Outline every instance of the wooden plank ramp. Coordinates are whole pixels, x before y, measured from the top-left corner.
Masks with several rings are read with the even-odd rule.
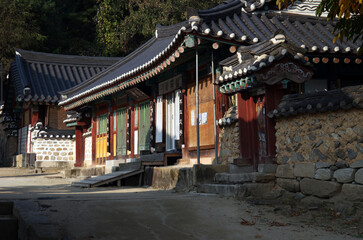
[[[78,182],[73,182],[72,185],[73,186],[86,188],[90,188],[99,186],[113,182],[132,176],[143,173],[145,171],[144,170],[141,166],[141,162],[132,162],[134,163],[124,164],[124,165],[120,171],[118,171],[100,176],[95,177],[86,179]],[[119,181],[118,184],[119,186]]]

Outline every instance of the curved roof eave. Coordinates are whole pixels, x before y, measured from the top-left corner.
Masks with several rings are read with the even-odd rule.
[[[175,48],[179,47],[183,38],[181,38],[184,34],[188,26],[187,20],[183,22],[169,26],[162,26],[158,25],[156,29],[156,36],[152,37],[149,41],[144,44],[123,59],[112,66],[102,74],[96,76],[87,83],[77,87],[77,92],[64,92],[72,95],[68,98],[60,102],[59,105],[67,105],[83,97],[114,85],[150,70],[155,65],[165,58],[170,57],[175,52]]]
[[[109,71],[111,78],[103,79],[105,81],[97,81],[82,92],[79,91],[60,103],[60,105],[66,105],[71,109],[77,105],[81,105],[117,91],[126,87],[132,86],[130,82],[123,86],[115,86],[119,84],[141,76],[141,80],[136,83],[146,80],[141,75],[148,71],[162,62],[166,57],[170,57],[174,52],[169,49],[175,49],[176,45],[180,43],[180,37],[192,33],[211,38],[231,41],[251,45],[270,39],[276,31],[281,30],[285,32],[287,40],[293,45],[304,50],[308,53],[314,54],[329,53],[327,54],[341,53],[354,54],[358,49],[360,43],[349,42],[332,44],[332,40],[334,36],[332,32],[334,25],[319,18],[313,17],[304,13],[298,14],[296,12],[269,10],[257,10],[262,8],[265,2],[270,2],[267,0],[249,0],[245,1],[233,0],[218,6],[209,10],[199,10],[196,16],[191,16],[189,24],[185,22],[175,25],[161,28],[156,30],[156,35],[165,28],[171,28],[175,31],[179,28],[174,38],[169,39],[170,43],[166,45],[152,56],[149,60],[131,66],[123,71],[118,71],[116,66]],[[121,67],[128,63],[129,57],[128,55],[124,61],[120,62],[117,66]],[[153,43],[144,45],[135,53],[129,54],[139,54],[143,47],[150,47]],[[241,7],[241,1],[245,5]],[[160,36],[165,37],[165,35],[160,34]],[[75,104],[76,100],[80,103]],[[112,87],[116,89],[108,89]]]

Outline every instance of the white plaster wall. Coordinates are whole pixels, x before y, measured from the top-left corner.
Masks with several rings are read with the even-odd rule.
[[[85,152],[84,156],[85,156],[84,162],[84,166],[87,167],[92,165],[92,135],[88,136],[86,136],[85,139]]]
[[[46,138],[38,138],[33,140],[33,153],[36,153],[36,161],[64,161],[75,162],[75,139],[68,139]]]

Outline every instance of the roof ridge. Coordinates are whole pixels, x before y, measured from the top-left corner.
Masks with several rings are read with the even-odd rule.
[[[98,65],[103,62],[108,62],[112,61],[112,62],[119,59],[123,59],[120,57],[115,57],[93,56],[87,56],[71,55],[59,54],[40,52],[32,51],[21,49],[15,48],[15,52],[22,58],[29,62],[33,61],[42,62],[48,62],[61,63],[65,64],[65,60],[69,64],[93,65]],[[86,59],[87,61],[88,59],[87,64],[84,64]],[[90,62],[88,61],[94,61],[94,63]]]

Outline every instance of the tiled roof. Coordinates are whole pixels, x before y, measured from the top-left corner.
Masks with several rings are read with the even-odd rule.
[[[108,87],[113,86],[118,83],[132,78],[132,76],[144,73],[157,64],[159,60],[172,55],[179,46],[183,40],[181,30],[186,30],[187,22],[183,22],[172,26],[157,26],[156,35],[144,44],[101,74],[98,75],[85,84],[80,85],[73,89],[63,92],[62,94],[67,95],[67,99],[59,103],[62,105],[69,103],[74,99],[83,97],[89,94]],[[124,89],[120,86],[118,86],[117,90]],[[95,100],[92,97],[89,101]],[[146,78],[150,76],[145,76]]]
[[[218,125],[221,126],[231,125],[233,123],[238,121],[238,111],[237,106],[233,106],[229,108],[224,115],[223,118],[222,118],[218,120]]]
[[[119,60],[121,58],[92,57],[54,54],[35,52],[18,49],[16,49],[15,61],[11,64],[11,74],[15,84],[17,101],[47,102],[50,103],[57,103],[60,98],[59,92],[73,87],[81,83],[86,81],[97,74],[101,72]]]
[[[327,91],[323,91],[314,93],[300,94],[295,94],[285,95],[276,109],[267,114],[270,118],[275,117],[285,117],[298,114],[305,113],[312,113],[319,112],[332,111],[342,109],[347,109],[354,108],[363,109],[363,85],[359,85],[355,86],[348,87]]]
[[[67,117],[64,121],[63,119],[63,123],[71,123],[75,122],[80,119],[79,116],[80,118],[80,113],[79,113],[75,111],[68,111],[67,113]]]
[[[74,131],[75,130],[67,130],[49,129],[42,129],[33,137],[36,138],[56,138],[71,139],[75,138]]]
[[[310,65],[310,63],[304,60],[303,49],[295,47],[292,45],[287,43],[285,35],[281,34],[276,34],[276,36],[266,41],[250,46],[241,46],[235,55],[220,62],[220,65],[223,66],[223,74],[218,79],[218,84],[251,75],[253,73],[270,66],[279,61],[283,58],[286,57],[293,59],[304,65]],[[266,79],[260,79],[269,84],[273,84],[276,82],[271,82],[271,78]],[[300,78],[295,80],[299,82]]]
[[[295,11],[292,15],[288,11],[264,10],[265,0],[249,1],[232,0],[224,3],[212,9],[196,11],[190,11],[189,22],[183,22],[173,26],[157,28],[155,37],[115,65],[107,71],[91,80],[91,84],[79,86],[76,91],[65,93],[66,97],[60,104],[70,109],[122,90],[156,75],[173,63],[182,51],[177,51],[183,43],[186,34],[194,34],[215,40],[226,40],[235,44],[250,45],[269,40],[278,29],[284,32],[288,43],[311,54],[331,54],[338,53],[355,54],[361,42],[354,43],[350,42],[332,44],[333,36],[334,22],[328,22],[323,18],[312,17],[303,13],[299,14]]]

